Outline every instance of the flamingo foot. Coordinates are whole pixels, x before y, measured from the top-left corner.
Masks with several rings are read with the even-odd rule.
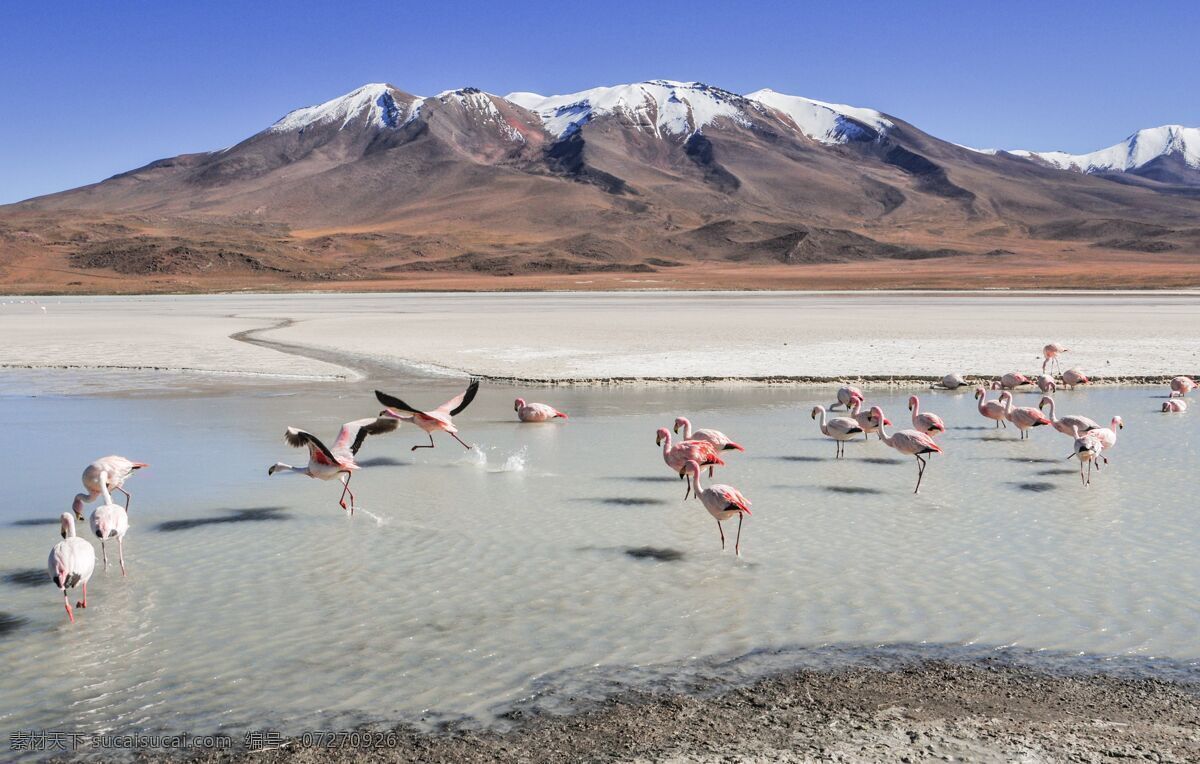
[[[76,607],[82,609],[86,609],[87,605],[86,601],[79,601],[76,603]]]

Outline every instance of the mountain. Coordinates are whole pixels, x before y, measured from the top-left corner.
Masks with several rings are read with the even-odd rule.
[[[468,87],[422,98],[387,84],[370,84],[317,106],[297,109],[244,141],[219,151],[163,159],[92,185],[0,208],[0,267],[7,289],[115,289],[311,288],[314,281],[338,288],[656,283],[670,286],[805,285],[819,274],[844,274],[849,284],[886,269],[890,284],[996,285],[1043,273],[1040,283],[1097,284],[1097,263],[1128,267],[1132,258],[1175,283],[1200,283],[1194,256],[1200,252],[1200,182],[1195,129],[1172,127],[1144,131],[1113,148],[1083,156],[975,151],[939,139],[890,114],[762,90],[743,95],[701,83],[655,80],[550,96],[518,91],[503,97]]]

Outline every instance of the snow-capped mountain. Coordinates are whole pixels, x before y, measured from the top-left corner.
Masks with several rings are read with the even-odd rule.
[[[1008,152],[1015,155],[1038,160],[1061,169],[1089,173],[1112,172],[1124,172],[1142,168],[1161,157],[1178,155],[1188,167],[1200,170],[1200,128],[1190,128],[1179,125],[1167,125],[1140,130],[1119,143],[1100,150],[1084,154],[1071,154],[1057,151],[1043,152],[1016,150]]]

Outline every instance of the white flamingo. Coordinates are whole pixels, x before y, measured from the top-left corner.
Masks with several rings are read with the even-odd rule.
[[[737,489],[725,484],[715,484],[703,489],[700,480],[700,464],[690,459],[685,466],[693,481],[695,497],[700,500],[709,513],[717,522],[723,550],[725,549],[725,539],[723,531],[722,522],[736,516],[739,520],[734,552],[740,557],[740,537],[743,515],[751,515],[751,502],[742,495]]]
[[[123,539],[129,528],[128,512],[122,507],[113,503],[105,482],[101,481],[105,504],[93,510],[90,520],[90,526],[93,533],[101,540],[104,568],[108,570],[108,563],[106,549],[106,539],[117,538],[119,554],[119,559],[122,575],[126,576],[126,567],[123,555]]]
[[[673,432],[678,434],[682,428],[682,440],[700,440],[710,442],[718,451],[729,450],[745,451],[745,449],[722,432],[714,429],[704,428],[693,430],[690,420],[681,416],[674,419]]]
[[[1073,433],[1074,440],[1073,453],[1066,459],[1078,458],[1080,462],[1080,470],[1081,482],[1086,486],[1090,486],[1092,463],[1096,462],[1098,469],[1103,447],[1099,440],[1092,436],[1090,432],[1084,433],[1076,429]],[[1087,462],[1087,476],[1084,476],[1084,462]]]
[[[268,476],[280,471],[287,471],[303,474],[315,479],[326,480],[338,478],[344,487],[338,503],[353,515],[355,504],[355,497],[349,486],[352,472],[360,469],[354,458],[368,435],[374,435],[394,431],[399,425],[399,417],[368,418],[345,423],[342,427],[332,449],[325,446],[317,437],[306,431],[288,426],[285,434],[285,442],[294,447],[307,447],[309,451],[309,463],[304,466],[294,466],[279,462],[269,467]],[[348,493],[350,497],[349,508],[344,500]]]
[[[812,409],[811,418],[815,419],[820,415],[819,430],[825,435],[835,440],[836,444],[836,458],[841,459],[844,454],[844,443],[863,431],[855,420],[847,417],[835,417],[827,420],[824,406],[817,405]]]
[[[951,373],[944,376],[940,381],[940,387],[946,389],[953,390],[968,384],[965,378],[960,373]],[[936,387],[936,385],[930,387]]]
[[[1180,375],[1171,380],[1170,385],[1171,391],[1168,397],[1184,397],[1192,390],[1196,388],[1196,383],[1189,377]]]
[[[1055,393],[1057,389],[1057,384],[1054,378],[1050,375],[1042,374],[1037,377],[1035,381],[1036,385],[1043,394]]]
[[[1066,435],[1072,435],[1077,428],[1080,432],[1090,431],[1101,427],[1098,423],[1086,417],[1070,415],[1060,418],[1056,418],[1056,402],[1051,396],[1043,396],[1039,403],[1038,409],[1049,408],[1048,415],[1052,425],[1056,430]]]
[[[1099,427],[1088,432],[1092,436],[1096,438],[1101,444],[1104,451],[1110,450],[1116,445],[1117,439],[1117,431],[1124,428],[1123,419],[1119,416],[1114,416],[1111,421],[1109,427]]]
[[[830,406],[831,411],[839,405],[844,406],[847,410],[852,407],[854,400],[862,401],[866,399],[863,393],[859,388],[848,385],[838,388],[836,395],[836,402]]]
[[[72,507],[78,520],[84,520],[83,505],[96,500],[102,494],[100,476],[105,474],[109,491],[121,491],[125,496],[125,508],[128,512],[131,495],[124,487],[124,483],[135,471],[150,466],[146,463],[134,462],[122,456],[110,455],[96,460],[85,468],[80,480],[87,492],[76,495]]]
[[[1180,398],[1163,402],[1161,410],[1164,413],[1184,413],[1187,409],[1187,401]]]
[[[76,536],[74,516],[70,513],[63,513],[60,517],[60,530],[63,540],[55,544],[50,552],[47,565],[51,580],[63,594],[65,607],[71,623],[75,621],[67,590],[82,586],[82,600],[76,603],[76,607],[87,608],[87,583],[94,571],[95,565],[94,548],[85,540]]]

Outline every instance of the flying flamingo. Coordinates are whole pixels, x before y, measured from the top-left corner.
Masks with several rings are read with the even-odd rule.
[[[1061,418],[1056,418],[1055,411],[1055,400],[1049,396],[1043,396],[1039,403],[1039,410],[1049,407],[1048,417],[1056,430],[1066,435],[1072,435],[1077,428],[1080,432],[1086,432],[1100,428],[1099,424],[1089,418],[1081,416],[1065,416]]]
[[[514,408],[521,422],[530,423],[546,422],[555,418],[568,419],[568,415],[546,404],[538,403],[527,403],[523,398],[517,398],[514,403]]]
[[[1080,468],[1081,482],[1086,486],[1090,486],[1091,469],[1094,460],[1099,468],[1099,461],[1102,457],[1101,452],[1103,448],[1099,441],[1089,433],[1081,433],[1077,430],[1073,432],[1074,439],[1073,453],[1066,459],[1078,458],[1080,462]],[[1088,465],[1086,479],[1084,475],[1084,461]]]
[[[854,435],[863,431],[855,420],[847,417],[835,417],[827,420],[824,407],[817,405],[812,409],[811,418],[815,419],[820,416],[819,424],[820,432],[836,441],[836,458],[841,459],[844,455],[844,442],[853,439]]]
[[[472,380],[464,392],[444,403],[432,411],[424,412],[414,408],[397,398],[377,390],[375,394],[380,403],[387,407],[387,411],[381,412],[381,416],[387,416],[413,422],[429,435],[430,445],[414,445],[411,450],[434,447],[433,433],[437,431],[447,432],[468,450],[472,447],[462,441],[457,435],[458,430],[452,421],[452,417],[462,412],[473,400],[479,387],[479,380]],[[408,412],[404,416],[397,412]]]
[[[1077,369],[1072,368],[1067,370],[1062,373],[1062,377],[1063,383],[1073,389],[1078,385],[1087,384],[1091,381],[1087,376]]]
[[[110,491],[120,490],[125,496],[125,508],[128,512],[131,495],[124,487],[124,483],[135,471],[150,466],[146,463],[134,462],[121,456],[111,455],[96,460],[85,468],[81,478],[83,485],[87,493],[76,494],[72,507],[78,520],[84,520],[83,505],[94,501],[101,496],[101,474],[106,475],[107,487]]]
[[[1088,434],[1097,439],[1100,443],[1104,451],[1110,450],[1116,445],[1117,437],[1117,431],[1124,428],[1123,419],[1119,416],[1113,416],[1109,427],[1101,427],[1088,431]]]
[[[681,428],[683,430],[682,437],[683,441],[692,440],[701,440],[709,442],[719,451],[730,450],[745,451],[745,449],[722,432],[712,429],[701,429],[693,430],[689,419],[681,416],[675,419],[673,431],[678,434]]]
[[[104,566],[108,570],[108,563],[106,551],[106,540],[115,537],[118,544],[120,565],[123,577],[126,575],[126,567],[123,555],[123,539],[129,528],[128,512],[120,506],[113,503],[109,492],[103,480],[101,484],[105,503],[93,511],[90,520],[90,528],[101,541]]]
[[[707,441],[693,440],[686,440],[676,444],[672,444],[671,433],[665,428],[659,428],[656,433],[656,445],[661,445],[663,460],[677,475],[688,480],[684,498],[686,500],[691,492],[692,482],[686,471],[686,466],[689,461],[694,461],[698,464],[709,467],[710,473],[714,465],[725,465],[717,453],[715,446]]]
[[[1069,352],[1069,348],[1056,343],[1051,343],[1044,346],[1043,350],[1044,360],[1042,366],[1043,373],[1051,363],[1054,368],[1060,368],[1058,356],[1062,353]]]
[[[1007,427],[1005,406],[1000,401],[986,401],[986,390],[982,387],[976,387],[975,397],[978,401],[977,408],[979,413],[985,417],[996,421],[996,427]]]
[[[911,417],[913,428],[928,435],[933,436],[946,431],[945,423],[940,416],[927,412],[922,413],[919,409],[920,403],[917,395],[910,395],[908,402],[908,408],[912,412]]]
[[[1168,401],[1163,402],[1161,411],[1164,413],[1181,413],[1186,411],[1187,407],[1187,401],[1180,399],[1173,399]]]
[[[60,517],[60,530],[63,540],[55,544],[48,557],[48,569],[52,582],[63,594],[65,607],[71,623],[75,621],[67,590],[82,585],[82,600],[76,603],[76,607],[87,608],[86,584],[94,572],[95,562],[94,549],[91,544],[76,535],[74,515],[64,512]]]
[[[1038,376],[1035,382],[1036,385],[1043,394],[1055,393],[1057,389],[1057,384],[1053,377],[1049,375],[1043,374]]]
[[[751,502],[742,495],[737,489],[725,484],[714,484],[704,489],[700,482],[700,466],[695,460],[689,460],[684,467],[694,482],[695,495],[717,522],[723,550],[725,549],[725,539],[723,531],[722,522],[736,516],[739,520],[737,536],[735,542],[735,554],[740,557],[740,534],[743,516],[750,515]]]
[[[1051,420],[1042,414],[1040,410],[1032,407],[1013,407],[1013,400],[1011,392],[1005,391],[999,395],[999,400],[1005,408],[1005,416],[1008,421],[1013,423],[1019,430],[1021,439],[1026,439],[1028,435],[1028,430],[1035,427],[1052,424]]]
[[[853,386],[846,385],[839,388],[836,394],[836,402],[830,406],[831,410],[842,404],[847,410],[852,407],[854,400],[863,401],[865,397],[861,390]]]
[[[929,435],[912,429],[901,430],[890,436],[886,432],[885,426],[881,425],[879,432],[879,438],[887,445],[903,454],[915,456],[918,467],[918,480],[913,494],[918,493],[926,463],[921,454],[935,453],[943,453],[943,449],[937,445]],[[871,413],[876,413],[880,419],[884,419],[883,411],[878,407],[874,407]]]
[[[1017,372],[1011,372],[1002,375],[1001,379],[992,383],[992,390],[1001,389],[1010,390],[1022,385],[1031,384],[1031,381],[1024,375]]]
[[[368,435],[374,435],[394,431],[399,425],[399,418],[381,417],[351,421],[343,425],[332,449],[325,446],[317,437],[306,431],[288,426],[285,434],[285,442],[294,447],[307,447],[309,451],[309,463],[302,467],[278,462],[269,468],[268,476],[280,471],[288,471],[304,474],[311,478],[323,480],[338,479],[345,485],[338,504],[353,515],[355,504],[355,497],[349,486],[352,472],[360,468],[354,458]],[[350,498],[349,508],[344,500],[348,493]]]
[[[862,411],[862,401],[855,399],[853,404],[850,408],[850,416],[858,425],[864,433],[864,441],[869,439],[868,434],[877,432],[879,424],[870,411]],[[886,421],[885,424],[891,425],[891,421]]]
[[[1170,381],[1171,392],[1169,397],[1184,397],[1192,390],[1196,388],[1196,384],[1190,377],[1180,375],[1174,378]]]

